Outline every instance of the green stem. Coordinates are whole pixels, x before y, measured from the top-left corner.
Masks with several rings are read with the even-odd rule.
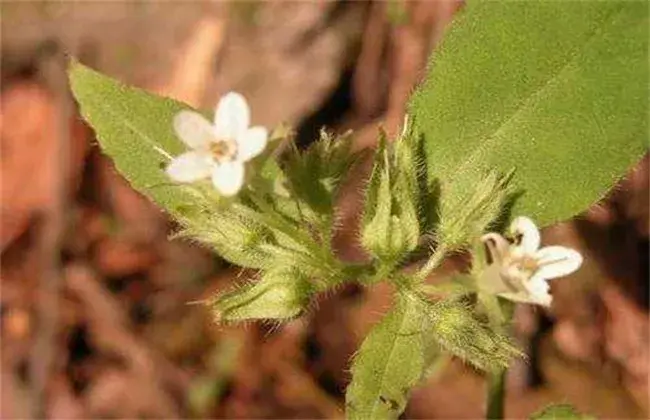
[[[442,262],[447,253],[447,247],[443,246],[445,245],[440,243],[423,267],[419,271],[416,278],[420,281],[424,281]]]
[[[507,370],[505,369],[500,370],[488,373],[487,382],[487,403],[486,418],[491,420],[495,419],[499,420],[504,418],[505,394],[506,393],[505,384]]]
[[[506,383],[507,368],[496,371],[488,372],[487,383],[487,402],[486,419],[503,419],[504,415],[506,388]],[[512,302],[492,296],[494,302],[489,302],[489,298],[481,301],[486,307],[491,327],[500,333],[507,334],[514,315],[515,304]]]

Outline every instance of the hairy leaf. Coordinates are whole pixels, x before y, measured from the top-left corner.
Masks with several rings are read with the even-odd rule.
[[[187,105],[167,98],[160,97],[126,85],[99,73],[73,60],[69,66],[69,75],[73,93],[80,106],[81,114],[94,128],[102,151],[112,158],[118,171],[130,182],[133,187],[155,201],[159,205],[177,216],[186,215],[200,199],[200,195],[191,193],[194,187],[173,184],[163,171],[172,157],[183,152],[187,149],[174,134],[172,119],[180,110],[191,108]]]
[[[431,310],[433,321],[432,325],[433,337],[441,348],[458,357],[462,360],[482,370],[489,371],[496,371],[500,369],[507,368],[512,359],[524,355],[513,345],[510,338],[490,328],[476,319],[470,308],[463,303],[448,299],[436,303]]]
[[[293,267],[278,267],[264,273],[259,281],[244,286],[219,296],[209,303],[217,321],[237,321],[251,319],[288,319],[299,315],[306,307],[313,292],[312,286],[306,277]]]
[[[431,320],[427,301],[402,294],[398,299],[396,306],[374,327],[364,341],[353,362],[352,369],[353,379],[347,390],[346,397],[347,416],[351,419],[387,419],[396,418],[405,408],[410,389],[417,384],[431,363],[431,353],[437,351],[431,340],[432,334],[430,326]]]
[[[335,137],[322,130],[321,138],[302,153],[296,151],[290,155],[286,163],[286,175],[291,185],[291,189],[302,199],[308,210],[314,213],[310,218],[331,217],[333,212],[334,201],[342,180],[355,159],[355,155],[351,152],[351,143],[348,135]]]
[[[220,256],[230,262],[243,267],[262,269],[268,264],[269,254],[260,249],[269,242],[270,232],[259,224],[244,218],[229,210],[224,210],[217,213],[196,213],[192,218],[185,218],[181,220],[183,227],[179,236],[192,238],[214,248]]]
[[[525,194],[515,203],[514,213],[530,215],[544,225],[571,217],[602,197],[613,184],[646,150],[648,126],[648,2],[550,2],[540,1],[518,2],[473,2],[469,3],[448,32],[441,46],[432,57],[427,78],[412,98],[410,110],[426,143],[430,178],[439,178],[443,195],[455,188],[465,188],[481,178],[481,174],[491,170],[506,173],[515,168],[514,186]]]

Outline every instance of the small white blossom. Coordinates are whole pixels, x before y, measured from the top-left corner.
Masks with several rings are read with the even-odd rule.
[[[491,233],[484,235],[481,239],[488,249],[491,259],[491,264],[485,271],[482,278],[482,285],[500,296],[513,301],[533,303],[549,307],[553,299],[549,292],[548,280],[570,274],[577,270],[581,265],[583,260],[580,253],[570,248],[559,246],[549,246],[540,249],[540,232],[532,220],[526,217],[518,217],[512,223],[509,229],[509,233],[514,239],[513,244],[499,234]]]
[[[196,111],[181,111],[174,117],[174,127],[177,135],[191,150],[174,158],[165,171],[176,182],[193,182],[210,177],[216,189],[224,196],[235,196],[242,188],[245,177],[245,163],[261,153],[267,145],[268,135],[266,128],[260,126],[250,127],[250,110],[244,96],[231,91],[222,97],[217,106],[213,124]]]

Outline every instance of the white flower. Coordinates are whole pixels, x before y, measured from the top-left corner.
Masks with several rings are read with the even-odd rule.
[[[515,301],[532,303],[549,306],[552,300],[547,280],[571,274],[581,266],[583,260],[581,254],[575,250],[560,246],[550,246],[539,249],[540,245],[540,233],[532,220],[526,217],[518,217],[512,223],[508,231],[515,241],[511,243],[502,236],[496,233],[485,234],[481,239],[486,245],[493,263],[485,271],[482,278],[482,285],[487,287],[502,297]]]
[[[213,125],[199,113],[191,111],[181,111],[174,118],[174,127],[177,135],[191,150],[174,158],[165,171],[176,182],[191,182],[210,177],[217,190],[224,196],[232,196],[238,193],[243,185],[245,177],[245,163],[261,153],[266,146],[268,137],[267,129],[260,126],[250,127],[250,110],[244,97],[238,93],[230,92],[222,97],[217,105]]]

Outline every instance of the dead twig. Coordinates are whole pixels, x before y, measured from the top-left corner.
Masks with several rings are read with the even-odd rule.
[[[39,244],[39,249],[41,256],[41,269],[38,286],[36,309],[36,335],[30,362],[31,389],[33,394],[32,417],[41,419],[46,413],[46,389],[54,367],[57,329],[59,321],[59,293],[61,286],[61,264],[60,260],[67,202],[67,183],[65,177],[69,160],[71,135],[69,122],[73,111],[71,99],[69,95],[65,70],[65,57],[61,51],[56,50],[51,52],[41,62],[40,73],[55,97],[58,104],[58,116],[52,140],[58,144],[52,149],[56,151],[49,157],[53,162],[45,167],[50,169],[49,179],[51,182],[49,190],[51,195],[43,211],[43,221]]]

